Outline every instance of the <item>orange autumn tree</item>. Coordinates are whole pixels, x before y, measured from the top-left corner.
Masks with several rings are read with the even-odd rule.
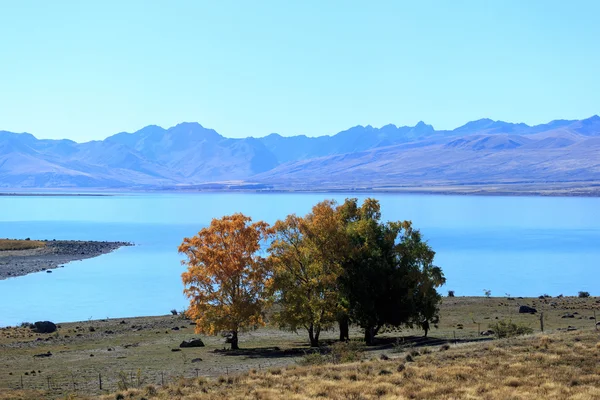
[[[179,248],[179,252],[185,254],[189,260],[181,262],[189,267],[182,275],[185,295],[191,300],[187,315],[195,321],[197,333],[215,334],[220,331],[231,331],[231,349],[238,349],[238,334],[241,330],[263,324],[262,313],[264,305],[264,284],[268,277],[268,270],[265,260],[259,253],[261,242],[267,239],[270,233],[269,225],[261,221],[253,223],[251,218],[239,213],[218,219],[213,219],[209,227],[202,229],[196,236],[184,239]]]

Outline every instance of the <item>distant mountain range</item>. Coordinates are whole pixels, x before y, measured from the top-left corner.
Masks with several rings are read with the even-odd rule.
[[[546,124],[533,126],[484,119],[473,121],[453,130],[437,130],[421,121],[414,127],[387,125],[380,128],[357,126],[331,136],[311,137],[301,136],[285,137],[275,134],[260,138],[230,139],[196,123],[182,123],[166,130],[158,126],[148,126],[134,133],[119,133],[103,140],[79,143],[69,140],[38,140],[31,134],[0,131],[0,187],[7,188],[242,188],[299,190],[330,189],[370,189],[406,186],[572,182],[600,181],[600,117],[595,116],[582,120],[556,120]]]

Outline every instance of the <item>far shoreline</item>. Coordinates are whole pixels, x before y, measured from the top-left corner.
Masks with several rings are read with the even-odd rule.
[[[272,185],[248,183],[216,183],[194,185],[138,188],[90,188],[88,193],[86,188],[80,191],[72,191],[66,188],[54,188],[52,193],[44,193],[44,189],[36,189],[20,191],[16,189],[9,192],[0,192],[0,197],[109,197],[125,195],[156,194],[197,194],[210,193],[233,194],[351,194],[361,195],[376,194],[399,195],[464,196],[515,197],[573,197],[596,198],[600,197],[600,182],[572,182],[540,185],[533,183],[500,184],[430,185],[418,186],[414,185],[398,186],[391,185],[348,187],[279,187]]]

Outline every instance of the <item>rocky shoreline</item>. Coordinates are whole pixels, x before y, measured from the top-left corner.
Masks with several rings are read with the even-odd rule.
[[[50,241],[44,241],[45,247],[28,250],[6,251],[0,251],[0,280],[25,275],[32,273],[44,271],[51,273],[53,269],[61,267],[68,262],[81,260],[96,257],[103,254],[109,253],[123,246],[131,246],[134,244],[127,242],[83,241],[71,241],[54,240]]]

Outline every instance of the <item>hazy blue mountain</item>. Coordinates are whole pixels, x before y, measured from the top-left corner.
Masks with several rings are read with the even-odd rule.
[[[167,129],[152,124],[132,133],[118,133],[104,140],[79,143],[69,140],[38,140],[32,134],[0,131],[0,187],[109,187],[168,187],[229,182],[268,185],[290,188],[345,187],[383,185],[448,183],[459,184],[476,182],[600,180],[600,117],[594,116],[583,120],[557,120],[537,126],[484,119],[470,122],[453,130],[436,130],[422,121],[412,127],[389,124],[379,128],[358,125],[331,136],[310,137],[304,136],[284,137],[275,133],[264,137],[236,139],[227,138],[197,123],[182,123]]]

